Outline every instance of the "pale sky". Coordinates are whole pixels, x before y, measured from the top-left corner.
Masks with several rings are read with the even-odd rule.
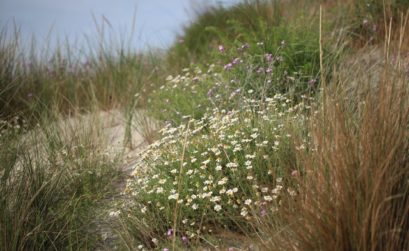
[[[0,0],[0,27],[10,29],[14,21],[21,29],[22,37],[26,40],[34,34],[36,38],[40,43],[45,40],[52,27],[51,40],[55,41],[57,37],[80,41],[86,36],[92,39],[97,39],[98,34],[93,15],[97,21],[101,25],[104,16],[108,20],[112,28],[105,24],[106,33],[112,34],[116,37],[122,36],[129,39],[131,33],[133,20],[135,16],[135,26],[132,46],[137,49],[142,49],[150,47],[157,48],[165,48],[173,42],[177,33],[194,17],[192,9],[198,8],[209,5],[221,4],[225,6],[234,3],[240,2],[240,0]]]

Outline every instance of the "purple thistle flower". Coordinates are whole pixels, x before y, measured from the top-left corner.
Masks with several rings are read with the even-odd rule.
[[[189,241],[188,237],[184,236],[181,237],[183,243],[186,245],[190,242]]]
[[[233,66],[233,64],[231,63],[229,63],[224,66],[224,70],[231,70]]]
[[[264,55],[265,59],[267,62],[271,62],[273,58],[273,55],[269,53],[268,53]]]
[[[219,45],[218,48],[219,52],[222,53],[225,51],[225,50],[223,45]]]
[[[240,63],[240,58],[235,58],[232,62],[233,65],[237,65],[236,64]]]
[[[261,217],[265,217],[267,215],[267,211],[265,209],[261,209],[260,214]]]
[[[167,236],[169,237],[173,235],[173,229],[169,229],[167,232]]]

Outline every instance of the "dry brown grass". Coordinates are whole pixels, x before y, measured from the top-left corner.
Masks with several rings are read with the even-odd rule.
[[[299,180],[299,195],[294,199],[283,201],[283,209],[281,215],[285,221],[278,224],[269,223],[271,240],[267,245],[269,250],[409,250],[409,80],[399,59],[391,60],[386,52],[383,66],[375,72],[365,71],[360,79],[356,79],[353,88],[357,90],[351,93],[351,86],[346,86],[350,80],[345,73],[342,80],[338,78],[337,83],[327,89],[327,94],[311,124],[312,147],[299,155],[300,170],[302,174]],[[372,74],[379,74],[378,78],[367,78]],[[369,79],[378,79],[375,83]]]

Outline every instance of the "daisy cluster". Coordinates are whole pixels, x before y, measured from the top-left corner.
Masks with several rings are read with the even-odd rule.
[[[135,167],[132,177],[127,183],[126,192],[133,199],[123,208],[125,217],[137,219],[141,222],[153,222],[160,223],[150,233],[156,237],[161,237],[167,231],[176,225],[176,235],[194,238],[201,234],[210,232],[220,228],[234,228],[239,225],[244,226],[256,218],[271,214],[278,210],[282,196],[296,196],[297,190],[292,179],[297,168],[294,162],[294,150],[292,136],[289,132],[288,127],[302,127],[308,118],[303,114],[309,107],[302,102],[295,104],[284,95],[279,94],[262,100],[242,98],[242,107],[238,110],[228,110],[215,108],[199,119],[187,118],[185,123],[175,127],[170,122],[161,130],[162,138],[149,146],[140,156],[140,161]]]

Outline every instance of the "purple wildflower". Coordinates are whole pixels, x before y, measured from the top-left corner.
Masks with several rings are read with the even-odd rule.
[[[190,242],[189,241],[188,237],[184,236],[181,237],[183,243],[186,245]]]
[[[224,66],[224,70],[231,70],[233,66],[233,64],[231,63],[229,63]]]
[[[169,237],[173,236],[173,229],[169,229],[167,232],[167,236]]]
[[[219,52],[222,53],[225,51],[225,50],[223,45],[219,45],[218,48]]]
[[[312,79],[308,81],[308,85],[311,87],[314,87],[317,81],[316,79]]]
[[[236,64],[240,63],[240,58],[235,58],[232,62],[233,65],[237,65]]]
[[[164,248],[163,251],[171,251],[167,248]]]

